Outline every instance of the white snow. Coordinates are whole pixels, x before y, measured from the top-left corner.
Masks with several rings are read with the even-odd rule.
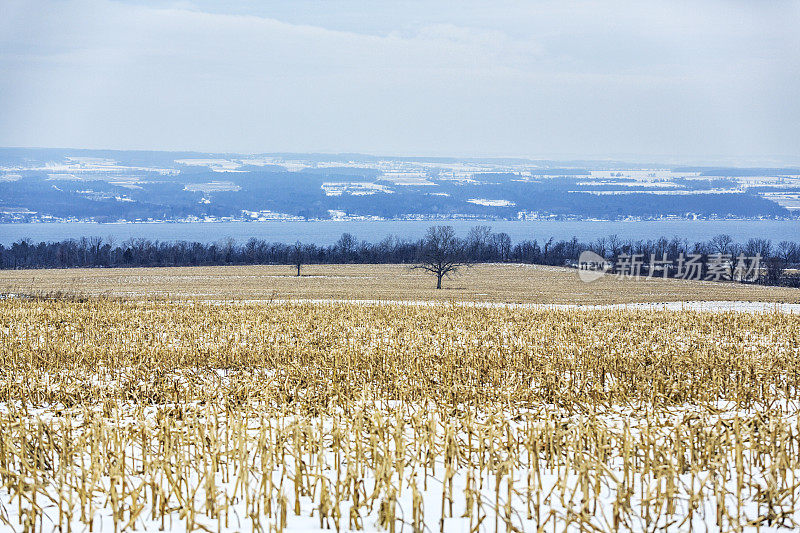
[[[209,193],[210,192],[235,191],[239,191],[241,187],[229,181],[210,181],[212,182],[198,183],[192,183],[188,184],[184,187],[184,191]]]
[[[190,518],[205,531],[275,531],[282,497],[287,504],[287,531],[350,530],[352,499],[345,496],[325,521],[319,518],[323,486],[327,484],[330,510],[335,493],[363,483],[361,505],[355,509],[360,530],[379,531],[380,503],[394,501],[397,531],[410,531],[414,494],[418,491],[426,531],[434,531],[442,518],[445,532],[469,532],[483,515],[483,525],[476,531],[506,531],[507,522],[519,531],[552,530],[570,532],[585,531],[575,518],[581,514],[600,531],[610,530],[611,518],[621,498],[626,499],[623,529],[660,531],[689,530],[689,521],[676,529],[666,521],[685,519],[692,504],[691,529],[704,532],[714,527],[718,504],[735,509],[738,471],[754,472],[742,492],[742,516],[757,517],[765,511],[756,501],[769,486],[770,464],[744,450],[741,467],[732,460],[719,465],[715,472],[704,470],[675,474],[673,512],[668,514],[653,504],[652,495],[663,492],[670,474],[625,472],[621,446],[608,446],[601,470],[590,465],[586,479],[569,459],[549,464],[522,446],[514,456],[500,446],[505,435],[523,443],[529,431],[556,432],[574,437],[590,419],[593,427],[602,427],[612,443],[642,444],[640,439],[652,439],[654,426],[666,442],[673,438],[673,425],[691,417],[696,427],[719,428],[758,416],[755,409],[740,412],[726,402],[719,405],[721,412],[695,406],[675,407],[671,412],[643,413],[632,407],[614,407],[601,413],[568,414],[550,405],[517,413],[513,420],[503,413],[470,412],[479,430],[467,437],[456,420],[440,419],[424,405],[366,401],[350,414],[334,411],[320,418],[289,413],[269,421],[257,416],[257,405],[252,418],[236,420],[195,402],[151,405],[138,410],[129,404],[104,415],[101,410],[70,413],[62,405],[27,410],[32,435],[38,424],[70,425],[73,440],[92,431],[93,421],[102,416],[105,426],[118,426],[125,462],[114,479],[108,472],[119,465],[119,458],[85,454],[82,458],[74,457],[68,470],[79,470],[78,463],[92,464],[90,479],[81,482],[92,491],[86,501],[56,477],[38,479],[43,529],[55,530],[60,521],[70,522],[74,531],[89,530],[79,519],[88,505],[94,531],[115,531],[110,493],[119,494],[120,486],[141,491],[141,509],[123,511],[121,524],[145,531],[186,531]],[[169,416],[174,431],[169,441],[191,452],[200,435],[220,443],[235,435],[249,445],[233,449],[216,468],[200,462],[179,466],[152,460],[160,447],[159,418]],[[235,384],[235,373],[211,369],[187,374],[180,384],[220,389]],[[0,491],[0,531],[15,531],[23,519],[14,490]],[[445,480],[448,470],[442,455],[451,426],[458,457],[452,472],[452,491]],[[163,521],[148,494],[151,484],[168,487],[171,492]],[[302,446],[294,453],[296,429],[328,444],[317,451]],[[796,403],[787,404],[780,421],[793,432],[797,432]],[[371,440],[369,427],[376,416],[389,433],[385,438]],[[293,492],[300,459],[310,493]],[[273,455],[261,442],[272,442],[282,434],[281,452]],[[417,440],[414,426],[434,428],[426,441]],[[147,471],[139,470],[145,441],[150,459]],[[725,487],[726,498],[722,503],[712,496],[719,487]],[[217,520],[207,515],[210,508],[227,509]],[[759,531],[787,531],[764,522]],[[470,476],[475,476],[472,499],[466,497]],[[514,468],[498,476],[498,465],[506,462]],[[375,474],[384,472],[391,485],[382,485]],[[433,451],[426,468],[417,458]],[[281,377],[267,373],[261,378],[265,383]],[[181,475],[177,484],[168,485],[169,475]],[[790,473],[787,482],[795,488],[799,480]],[[54,473],[61,455],[52,454]],[[482,470],[462,466],[467,459]],[[467,501],[472,501],[472,521],[467,513]],[[416,467],[395,468],[408,460]],[[334,528],[333,514],[340,516],[339,527]],[[367,452],[359,460],[356,445]],[[581,505],[592,501],[591,512]],[[51,502],[68,501],[60,508]],[[789,516],[798,520],[796,507]],[[300,513],[293,512],[296,500]]]
[[[405,172],[397,172],[393,173],[384,173],[381,179],[387,181],[389,181],[396,186],[435,186],[435,183],[427,179],[427,174],[420,172],[421,173]]]
[[[327,196],[341,196],[345,194],[356,196],[372,195],[378,193],[383,193],[390,194],[394,192],[387,187],[376,183],[368,182],[325,182],[320,186]]]
[[[500,199],[487,199],[479,198],[477,199],[468,199],[467,202],[472,203],[478,205],[492,207],[504,207],[517,205],[515,203],[508,200]]]

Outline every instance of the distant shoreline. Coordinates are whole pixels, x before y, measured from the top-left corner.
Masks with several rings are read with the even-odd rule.
[[[515,241],[525,240],[570,239],[574,236],[586,242],[616,234],[621,238],[636,240],[679,237],[691,241],[706,241],[719,234],[729,234],[739,243],[752,238],[769,239],[776,243],[782,240],[796,241],[800,231],[800,219],[779,220],[769,219],[750,219],[691,220],[681,219],[604,221],[600,220],[510,220],[471,219],[467,220],[386,220],[378,221],[356,220],[258,221],[172,222],[66,222],[0,223],[0,244],[7,246],[25,237],[37,243],[96,236],[114,239],[117,243],[130,238],[142,238],[160,242],[192,241],[208,243],[231,238],[241,243],[253,238],[273,242],[293,243],[298,240],[305,243],[332,244],[344,233],[350,233],[360,240],[376,242],[391,236],[407,239],[420,238],[431,225],[452,225],[460,236],[465,236],[471,227],[480,225],[489,226],[496,232],[505,232]]]
[[[562,216],[531,218],[500,218],[457,216],[452,217],[386,218],[362,216],[343,218],[284,218],[262,219],[222,217],[210,217],[202,219],[172,219],[100,221],[89,219],[62,219],[0,222],[1,225],[44,224],[86,224],[109,225],[146,224],[194,224],[198,223],[209,224],[240,223],[300,223],[305,222],[324,223],[371,222],[422,222],[437,223],[460,222],[501,222],[505,223],[564,222],[595,222],[616,223],[661,222],[665,221],[678,222],[737,222],[770,221],[783,222],[800,221],[800,212],[796,216],[782,217],[675,217],[668,216],[656,217],[589,218]]]

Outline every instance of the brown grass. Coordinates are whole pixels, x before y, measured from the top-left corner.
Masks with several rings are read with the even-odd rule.
[[[674,280],[619,280],[610,276],[587,285],[580,281],[574,269],[525,265],[476,265],[445,281],[443,290],[435,290],[435,278],[401,265],[324,265],[303,267],[303,277],[295,277],[290,266],[173,267],[167,268],[40,270],[0,271],[0,292],[43,293],[59,292],[130,297],[157,297],[223,300],[315,299],[472,301],[553,304],[593,304],[714,300],[800,303],[800,289],[794,289],[723,283]]]

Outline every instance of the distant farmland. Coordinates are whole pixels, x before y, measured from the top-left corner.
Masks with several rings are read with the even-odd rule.
[[[210,300],[242,300],[309,299],[502,302],[542,304],[584,304],[593,305],[650,302],[705,301],[748,301],[800,303],[800,289],[670,279],[624,280],[607,277],[589,284],[579,281],[576,269],[514,264],[474,265],[444,282],[444,290],[435,291],[435,279],[402,265],[304,265],[301,278],[295,277],[290,266],[258,266],[37,270],[0,270],[0,292],[42,294],[59,292],[83,295],[100,295],[138,298],[147,297]]]

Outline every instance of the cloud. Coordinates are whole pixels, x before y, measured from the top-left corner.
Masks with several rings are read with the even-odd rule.
[[[794,3],[776,3],[758,10],[749,4],[573,2],[435,3],[292,2],[292,11],[282,3],[239,2],[222,10],[219,3],[122,3],[99,0],[28,2],[9,1],[0,22],[0,144],[263,151],[302,150],[517,155],[644,153],[691,154],[800,154],[800,106],[792,96],[800,86],[800,40],[793,29],[800,18]]]

